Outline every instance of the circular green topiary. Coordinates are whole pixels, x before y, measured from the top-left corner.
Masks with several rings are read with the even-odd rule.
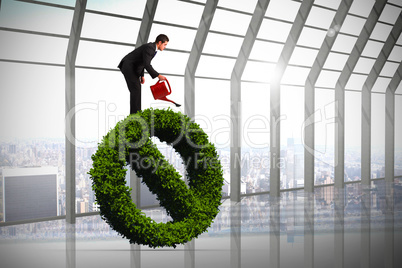
[[[175,246],[191,240],[206,231],[219,211],[218,207],[221,203],[221,191],[223,183],[222,168],[214,145],[208,142],[208,137],[200,127],[186,116],[181,113],[170,110],[148,109],[129,116],[117,124],[103,139],[99,145],[96,153],[92,155],[93,167],[89,172],[93,181],[92,185],[102,218],[115,230],[132,243],[147,245],[151,247]],[[153,193],[157,195],[160,204],[174,220],[166,223],[158,223],[146,216],[132,201],[130,194],[131,189],[125,185],[126,169],[127,164],[131,167]],[[150,136],[155,136],[173,147],[180,155],[186,168],[188,187],[173,166],[169,164],[151,140]]]

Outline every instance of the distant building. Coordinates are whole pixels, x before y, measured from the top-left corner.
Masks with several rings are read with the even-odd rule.
[[[57,176],[58,172],[57,167],[28,167],[24,168],[6,168],[2,170],[2,176],[1,180],[2,184],[2,192],[0,196],[2,196],[2,201],[3,221],[7,222],[56,216],[58,215],[58,209]]]

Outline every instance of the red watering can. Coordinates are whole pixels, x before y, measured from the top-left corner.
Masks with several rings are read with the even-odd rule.
[[[166,96],[170,95],[172,91],[170,85],[168,81],[164,81],[159,80],[155,85],[150,86],[151,90],[152,93],[155,100],[159,99],[160,100],[168,101],[173,103],[177,106],[175,107],[180,107],[181,105],[176,103],[173,101],[166,98]],[[167,82],[167,84],[169,88],[166,87],[166,83],[164,82]]]

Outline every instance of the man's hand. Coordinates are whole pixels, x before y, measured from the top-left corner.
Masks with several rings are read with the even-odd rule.
[[[141,77],[141,81],[140,79],[142,85],[143,84],[145,83],[145,77]]]
[[[161,81],[167,81],[166,77],[162,75],[158,75],[158,79]]]

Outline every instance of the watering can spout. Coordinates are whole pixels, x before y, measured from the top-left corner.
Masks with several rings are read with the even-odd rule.
[[[169,83],[167,80],[163,81],[159,80],[156,84],[151,86],[151,91],[155,100],[162,100],[171,102],[177,106],[175,107],[180,107],[181,105],[176,103],[173,101],[165,97],[169,95],[170,95],[172,91]],[[165,82],[167,83],[168,87],[167,89]]]
[[[175,107],[180,107],[181,105],[173,101],[168,99],[169,98],[163,97],[158,99],[171,102],[177,106]]]

